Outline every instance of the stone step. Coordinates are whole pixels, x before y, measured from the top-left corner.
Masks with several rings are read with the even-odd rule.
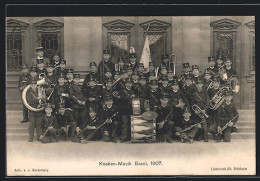
[[[238,128],[245,127],[251,127],[255,128],[255,122],[253,121],[238,121],[236,124],[236,125]]]

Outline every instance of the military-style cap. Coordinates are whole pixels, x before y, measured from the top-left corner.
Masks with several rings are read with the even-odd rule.
[[[37,84],[37,79],[36,78],[32,78],[30,81],[30,84]]]
[[[189,63],[183,63],[183,68],[189,68],[190,67]]]
[[[60,64],[66,64],[66,60],[62,60],[61,59]]]
[[[144,67],[144,64],[143,63],[139,63],[138,66],[139,67]]]
[[[129,53],[129,58],[136,58],[136,53],[131,53],[130,55]]]
[[[138,71],[134,70],[136,71],[133,71],[133,75],[138,75],[139,77]]]
[[[43,47],[37,47],[36,50],[36,52],[40,51],[44,51]]]
[[[58,77],[59,78],[65,78],[65,76],[62,72]]]
[[[125,83],[130,82],[132,82],[131,78],[126,78],[125,81]]]
[[[186,107],[185,106],[184,113],[190,113],[189,109]]]
[[[53,69],[54,65],[51,63],[46,63],[46,67],[52,67]]]
[[[42,59],[36,59],[37,64],[45,63],[44,62],[44,60]]]
[[[204,83],[203,79],[199,77],[196,83],[197,84],[202,83],[203,84]]]
[[[37,72],[37,67],[33,66],[30,68],[30,72]]]
[[[161,59],[163,60],[164,59],[169,59],[169,58],[168,54],[164,54],[166,55],[161,55]]]
[[[158,80],[154,79],[156,80],[151,80],[151,83],[149,84],[154,85],[158,85]]]
[[[153,62],[149,62],[149,66],[155,66]]]
[[[76,78],[80,78],[80,74],[74,74],[73,77]]]
[[[110,51],[106,49],[104,49],[103,52],[103,54],[110,54]]]
[[[141,80],[146,80],[146,78],[143,74],[140,78],[140,80],[143,79]]]
[[[193,65],[192,68],[192,70],[197,69],[199,69],[199,66],[197,65]]]
[[[97,66],[96,62],[90,62],[90,67],[94,66],[97,67]]]
[[[169,98],[169,94],[167,92],[163,92],[160,94],[160,98]]]
[[[55,56],[59,56],[60,58],[60,54],[57,50],[53,55],[53,58]]]
[[[124,62],[124,57],[121,57],[117,58],[117,61],[120,62]]]
[[[58,109],[63,108],[65,108],[65,104],[63,103],[61,103],[58,105]]]
[[[87,81],[89,82],[93,81],[96,82],[93,76],[90,76],[90,79]]]
[[[51,103],[47,103],[45,108],[52,108],[52,104]]]
[[[149,72],[149,76],[155,76],[155,73],[153,72]]]
[[[208,56],[208,62],[213,61],[215,61],[214,56],[210,56],[209,58]]]
[[[168,76],[164,75],[165,76],[162,76],[161,80],[164,81],[168,81]]]
[[[224,62],[230,61],[232,64],[232,60],[227,57],[226,56]]]
[[[113,80],[110,76],[109,78],[106,78],[105,82],[107,83],[105,84],[112,83],[113,83]]]
[[[217,56],[217,59],[219,59],[223,60],[223,56],[221,54]]]
[[[212,72],[210,70],[206,69],[204,75],[208,74],[211,75],[212,75]]]
[[[163,69],[167,69],[166,66],[162,65],[161,67],[161,71]]]
[[[170,67],[168,70],[168,73],[173,73],[173,71]]]
[[[214,76],[213,79],[213,81],[218,82],[222,81],[221,80],[220,76]]]
[[[104,97],[104,100],[113,100],[113,98],[110,94],[106,94]]]
[[[73,73],[75,71],[71,68],[68,68],[67,71],[67,73]]]
[[[172,85],[179,85],[179,84],[177,79],[173,79]]]

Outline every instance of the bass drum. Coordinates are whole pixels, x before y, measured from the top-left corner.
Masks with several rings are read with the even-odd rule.
[[[155,119],[149,121],[144,119],[140,116],[131,116],[131,142],[136,143],[154,143],[156,140],[156,124]]]

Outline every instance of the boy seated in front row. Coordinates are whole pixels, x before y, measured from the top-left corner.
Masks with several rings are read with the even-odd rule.
[[[102,110],[102,122],[106,122],[106,123],[102,128],[103,135],[103,139],[106,143],[107,142],[112,140],[115,143],[117,143],[117,135],[119,123],[119,112],[118,107],[114,105],[112,96],[108,94],[109,95],[105,95],[104,99],[105,101],[105,105]]]
[[[218,108],[216,118],[218,134],[216,136],[216,140],[221,142],[222,138],[224,142],[230,142],[231,140],[231,133],[232,127],[237,121],[239,117],[239,115],[235,106],[232,102],[232,97],[233,99],[232,92],[227,90],[225,98],[225,102]]]
[[[80,125],[79,129],[78,134],[77,133],[79,143],[87,143],[87,141],[94,140],[100,140],[102,136],[102,134],[101,129],[97,130],[96,130],[101,123],[100,116],[97,115],[98,109],[94,104],[90,105],[88,109],[88,113],[85,118],[85,119],[81,125]],[[90,138],[90,134],[92,135]]]
[[[62,137],[65,139],[63,140],[67,140],[69,136],[69,130],[74,131],[75,133],[76,127],[76,121],[75,121],[73,116],[70,110],[66,110],[65,108],[65,104],[60,104],[58,108],[58,114],[56,114],[56,118],[58,123],[57,137],[55,138],[58,140]]]
[[[40,137],[40,141],[41,139],[42,143],[53,143],[56,138],[56,131],[58,127],[57,119],[56,119],[55,115],[52,115],[52,106],[49,102],[46,106],[45,110],[46,114],[42,116],[41,123],[42,135]]]
[[[200,123],[196,123],[195,121],[190,119],[191,115],[190,111],[186,108],[183,114],[183,119],[177,121],[176,124],[175,131],[176,129],[175,135],[180,139],[182,143],[185,143],[187,141],[191,143],[193,143],[193,140],[198,131],[199,128],[201,128],[201,124]]]

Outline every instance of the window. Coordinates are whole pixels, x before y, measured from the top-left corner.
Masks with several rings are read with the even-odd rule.
[[[233,62],[233,64],[235,64],[236,52],[236,41],[237,27],[242,23],[227,19],[221,19],[210,24],[213,28],[213,38],[214,36],[213,42],[214,56],[217,57],[220,55],[223,57],[226,57],[230,58]]]
[[[126,61],[128,59],[130,44],[130,32],[134,24],[129,22],[118,19],[118,20],[113,21],[103,24],[103,25],[107,30],[107,44],[108,48],[111,52],[111,58],[112,62],[117,63],[117,58],[122,57],[124,57]]]
[[[10,19],[8,20],[7,21],[7,34],[6,39],[7,53],[7,71],[20,71],[24,63],[25,64],[27,62],[23,61],[25,60],[23,53],[24,42],[25,30],[28,25],[27,23],[23,22],[14,19]]]
[[[140,24],[144,31],[144,35],[147,33],[149,44],[151,55],[151,59],[153,63],[154,61],[155,66],[159,66],[161,63],[161,56],[165,54],[166,54],[167,50],[166,48],[167,42],[167,32],[166,34],[167,29],[170,25],[171,24],[162,21],[156,20],[152,20]],[[148,33],[147,31],[148,29]]]
[[[45,56],[49,58],[52,58],[54,53],[57,51],[60,52],[61,55],[63,55],[63,29],[62,29],[64,24],[60,22],[49,19],[46,19],[41,21],[33,24],[36,28],[37,32],[37,45],[34,46],[41,46],[43,47],[45,52]]]

